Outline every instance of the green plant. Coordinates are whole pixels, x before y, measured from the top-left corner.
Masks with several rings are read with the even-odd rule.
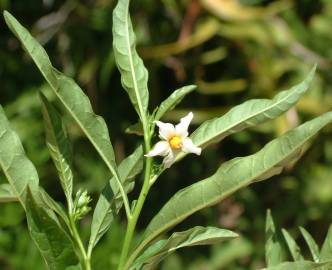
[[[184,87],[176,91],[151,113],[149,111],[148,73],[135,48],[135,37],[129,15],[129,0],[119,0],[113,14],[113,47],[115,59],[121,75],[121,80],[139,117],[139,123],[132,128],[139,128],[144,138],[135,151],[118,165],[115,161],[114,152],[105,122],[101,117],[94,114],[90,102],[76,83],[53,67],[44,49],[14,17],[7,12],[4,13],[6,23],[21,42],[24,48],[31,57],[50,86],[56,99],[73,119],[85,134],[109,169],[111,177],[101,194],[93,213],[90,238],[86,247],[77,228],[78,221],[88,213],[90,198],[86,191],[79,191],[73,199],[73,176],[71,162],[71,146],[61,115],[44,93],[40,93],[48,148],[59,175],[59,179],[67,200],[66,210],[40,187],[36,169],[26,156],[17,135],[11,127],[2,109],[0,113],[0,165],[9,183],[0,186],[0,201],[18,200],[25,210],[30,233],[50,269],[91,269],[91,259],[94,248],[103,235],[109,230],[116,216],[124,209],[128,225],[117,269],[148,269],[154,267],[169,254],[182,247],[212,244],[237,237],[236,233],[218,228],[210,227],[195,227],[182,232],[173,233],[168,239],[159,239],[169,230],[197,211],[215,204],[240,189],[254,182],[261,181],[281,172],[284,166],[299,158],[308,141],[321,129],[332,121],[332,112],[326,113],[276,138],[255,154],[245,157],[233,159],[222,164],[213,175],[177,192],[150,222],[138,244],[134,245],[133,240],[137,223],[146,199],[153,185],[157,184],[159,176],[175,162],[180,161],[189,151],[200,155],[200,150],[220,141],[232,134],[276,118],[293,107],[306,92],[313,77],[315,68],[312,69],[305,80],[287,91],[282,91],[271,100],[261,99],[251,100],[235,107],[222,116],[205,122],[190,136],[173,136],[162,142],[168,147],[156,152],[157,147],[152,148],[152,143],[155,139],[155,124],[159,127],[161,132],[170,125],[158,121],[196,87],[192,86]],[[128,195],[143,169],[143,182],[138,200],[130,201]],[[186,133],[192,114],[179,121],[183,126],[180,133]],[[163,162],[153,157],[158,154],[167,155]],[[189,140],[185,148],[185,139]]]

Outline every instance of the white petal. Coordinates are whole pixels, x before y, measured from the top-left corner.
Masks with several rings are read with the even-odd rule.
[[[176,133],[176,134],[181,136],[182,138],[186,138],[188,135],[188,128],[193,118],[193,114],[191,111],[188,115],[180,119],[180,123],[175,127]]]
[[[175,157],[174,152],[170,149],[168,153],[164,159],[163,158],[163,163],[165,167],[165,168],[169,168],[173,163],[175,159]]]
[[[184,138],[183,140],[182,151],[186,152],[187,153],[195,153],[193,154],[200,155],[201,153],[201,148],[194,145],[191,139],[189,138]]]
[[[159,128],[159,137],[162,139],[167,140],[172,136],[175,134],[175,128],[173,124],[168,123],[164,123],[160,121],[155,121],[156,124]]]
[[[159,141],[153,148],[153,149],[148,152],[145,156],[147,157],[151,157],[160,155],[161,156],[166,156],[171,150],[169,145],[168,142],[164,141]]]

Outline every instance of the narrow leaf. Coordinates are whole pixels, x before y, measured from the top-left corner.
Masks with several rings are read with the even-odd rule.
[[[9,184],[1,184],[0,187],[0,203],[13,202],[18,201],[18,199],[15,195],[14,191],[13,190]]]
[[[282,245],[281,244],[278,233],[277,234],[276,230],[272,216],[271,211],[269,210],[267,211],[266,222],[266,226],[265,233],[266,237],[265,252],[265,257],[266,265],[269,266],[273,266],[277,265],[283,261]]]
[[[55,217],[38,204],[30,192],[28,192],[27,199],[27,205],[26,210],[29,230],[32,237],[43,256],[47,265],[50,270],[62,270],[69,266],[78,264],[76,255],[74,251],[72,243],[70,239],[60,226]]]
[[[285,262],[278,265],[262,269],[265,270],[330,270],[332,266],[332,262],[321,263],[317,263],[309,261],[302,261],[298,262]]]
[[[165,114],[169,111],[171,111],[175,106],[181,102],[184,97],[195,89],[196,89],[196,86],[194,85],[188,85],[190,86],[185,86],[181,88],[174,91],[167,99],[162,102],[156,112],[155,116],[155,120],[158,120]]]
[[[42,111],[43,115],[46,134],[46,139],[48,148],[51,156],[58,172],[61,184],[62,187],[68,202],[68,206],[71,212],[72,204],[73,178],[73,174],[71,168],[71,162],[72,158],[71,153],[71,146],[60,114],[56,110],[48,101],[44,95],[40,92],[40,98],[42,102]]]
[[[121,208],[123,204],[120,195],[118,187],[114,185],[112,181],[110,181],[105,187],[100,196],[93,214],[91,229],[91,233],[89,243],[89,248],[92,252],[92,249],[97,243],[102,236],[106,233],[114,219],[116,214],[118,213]],[[120,176],[123,181],[124,188],[127,193],[133,188],[133,184],[132,180],[141,170],[143,166],[143,149],[140,145],[132,154],[122,161],[119,167],[119,172]]]
[[[282,232],[284,237],[286,241],[286,243],[290,251],[292,257],[294,261],[299,261],[304,260],[302,254],[301,256],[301,251],[295,240],[293,238],[285,229],[282,229]]]
[[[74,81],[55,69],[52,65],[48,56],[44,49],[30,34],[9,12],[5,11],[4,15],[6,23],[10,29],[20,41],[27,52],[31,57],[46,80],[49,84],[59,100],[76,122],[91,142],[114,176],[118,179],[118,175],[115,161],[113,148],[111,144],[108,131],[107,126],[103,118],[94,114],[92,107],[88,98]]]
[[[148,107],[149,95],[147,86],[148,78],[148,73],[144,65],[142,60],[137,53],[135,46],[136,46],[135,36],[129,14],[129,0],[119,0],[113,12],[113,47],[116,63],[121,74],[121,81],[123,86],[127,92],[135,108],[143,123],[145,122]]]
[[[161,240],[153,244],[145,250],[145,251],[135,262],[131,269],[146,269],[142,266],[145,266],[149,268],[154,267],[162,260],[166,257],[180,248],[201,245],[210,245],[217,244],[223,241],[236,238],[238,235],[231,231],[217,228],[213,227],[201,227],[197,226],[186,231],[173,233],[169,239],[165,240]]]
[[[232,134],[276,118],[287,111],[297,103],[301,97],[305,94],[314,75],[315,67],[314,67],[303,81],[297,85],[286,91],[282,91],[272,99],[255,99],[244,102],[244,103],[233,108],[228,112],[219,118],[215,118],[205,122],[195,130],[191,136],[190,136],[195,145],[204,148],[213,143],[217,143],[224,138]],[[185,156],[185,153],[181,153],[177,158],[178,160]]]
[[[15,131],[11,127],[0,104],[0,166],[6,177],[11,187],[12,191],[16,198],[18,198],[22,205],[25,206],[26,193],[26,189],[28,185],[29,185],[33,193],[38,192],[38,186],[39,180],[37,172],[34,166],[30,160],[26,157],[25,152],[18,136]]]
[[[283,167],[300,154],[305,143],[313,137],[319,130],[332,121],[332,112],[328,112],[286,133],[282,136],[270,142],[261,150],[255,154],[250,156],[240,158],[236,158],[223,164],[214,175],[208,178],[181,190],[175,194],[152,220],[148,226],[144,234],[144,239],[134,253],[129,261],[138,254],[145,245],[162,233],[179,223],[192,214],[202,209],[217,203],[236,191],[256,181],[260,181],[272,176],[281,172]]]
[[[320,257],[319,261],[322,262],[327,261],[331,261],[332,259],[332,224],[331,224],[328,231],[327,235],[325,239],[320,253]]]
[[[307,230],[306,230],[302,227],[300,227],[300,230],[309,248],[312,255],[313,259],[315,262],[319,262],[319,248],[317,244],[313,238]]]

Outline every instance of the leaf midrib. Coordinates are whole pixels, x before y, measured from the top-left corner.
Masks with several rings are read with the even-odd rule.
[[[236,190],[237,190],[250,184],[254,179],[258,178],[273,167],[282,161],[285,157],[289,156],[295,152],[296,152],[298,148],[302,146],[307,140],[314,136],[314,134],[312,135],[306,138],[306,139],[301,141],[301,143],[298,143],[296,147],[293,148],[293,151],[290,152],[286,155],[284,155],[272,166],[268,169],[266,169],[258,175],[254,177],[249,178],[249,180],[231,189],[222,196],[221,199],[218,197],[213,199],[208,202],[206,202],[199,207],[192,208],[190,212],[185,212],[188,214],[183,214],[178,216],[173,221],[168,223],[155,232],[150,234],[136,249],[135,256],[140,253],[141,250],[158,235],[169,228],[175,225],[180,221],[184,219],[185,217],[202,209],[217,202],[231,194]],[[207,180],[211,178],[206,179]]]

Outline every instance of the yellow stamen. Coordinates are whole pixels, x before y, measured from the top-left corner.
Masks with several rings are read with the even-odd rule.
[[[178,150],[179,149],[182,147],[182,138],[176,135],[174,136],[172,136],[168,141],[172,149]]]

